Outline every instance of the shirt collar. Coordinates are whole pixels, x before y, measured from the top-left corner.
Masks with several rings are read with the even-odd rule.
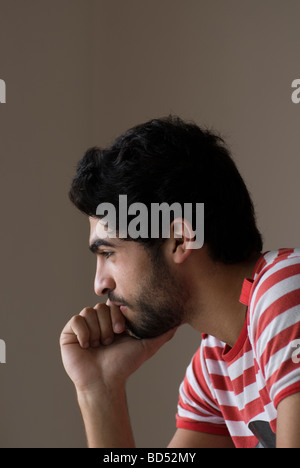
[[[249,301],[252,287],[253,283],[253,279],[245,278],[247,279],[244,279],[240,297],[239,302],[247,306],[249,305]]]

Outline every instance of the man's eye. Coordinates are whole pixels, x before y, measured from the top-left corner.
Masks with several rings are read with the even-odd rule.
[[[106,258],[108,258],[114,253],[112,252],[106,251],[103,251],[99,252],[100,255]]]

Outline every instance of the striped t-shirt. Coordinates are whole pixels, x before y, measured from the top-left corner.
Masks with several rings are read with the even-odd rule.
[[[177,420],[177,427],[207,433],[231,436],[236,447],[244,447],[269,446],[264,440],[263,428],[268,430],[268,435],[276,435],[277,405],[286,397],[300,391],[300,249],[282,249],[265,253],[258,261],[251,279],[245,279],[239,301],[248,306],[246,319],[242,332],[233,348],[209,335],[203,335],[201,345],[187,369],[186,376],[180,387]]]

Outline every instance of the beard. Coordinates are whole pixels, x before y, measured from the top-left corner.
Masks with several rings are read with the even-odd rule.
[[[120,298],[111,299],[117,302],[121,302],[134,312],[135,318],[130,320],[126,318],[126,327],[129,333],[138,339],[152,338],[156,337],[182,324],[186,315],[186,302],[188,298],[188,292],[183,286],[181,281],[171,272],[164,260],[156,258],[152,263],[152,270],[147,278],[140,287],[140,292],[131,302],[131,304]]]
[[[163,334],[172,329],[179,326],[183,322],[182,315],[182,310],[178,310],[178,303],[177,306],[177,311],[175,311],[171,304],[165,307],[161,306],[158,308],[152,307],[148,304],[140,300],[139,305],[141,313],[140,313],[139,319],[134,321],[126,319],[126,328],[130,334],[139,339],[153,338]]]

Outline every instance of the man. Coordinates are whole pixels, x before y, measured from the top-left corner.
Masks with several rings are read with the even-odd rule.
[[[97,258],[95,294],[108,297],[107,303],[85,308],[68,322],[61,335],[61,350],[65,369],[75,385],[90,447],[135,447],[127,409],[125,387],[128,377],[174,335],[179,325],[188,323],[202,334],[201,345],[192,360],[180,389],[176,431],[169,447],[300,447],[300,367],[298,354],[300,331],[300,251],[296,249],[283,249],[262,254],[262,239],[256,225],[253,205],[246,187],[222,139],[208,131],[174,117],[149,121],[128,131],[106,149],[91,148],[80,161],[70,192],[70,198],[77,208],[90,217],[90,248]],[[135,212],[129,208],[124,219],[119,200],[126,195],[127,207],[144,206],[150,210],[156,204],[166,203],[169,207],[176,203],[192,206],[193,216],[170,216],[169,236],[163,236],[160,228],[158,236],[144,235],[158,222],[150,214],[134,232],[129,230]],[[204,244],[196,245],[197,206],[204,202]],[[116,217],[106,214],[114,206]]]

